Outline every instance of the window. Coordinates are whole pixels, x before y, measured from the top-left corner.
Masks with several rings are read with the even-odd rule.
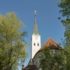
[[[39,46],[39,43],[36,45]]]
[[[39,46],[39,43],[36,44],[35,42],[34,45],[35,47],[36,45]]]
[[[35,47],[35,42],[34,45]]]

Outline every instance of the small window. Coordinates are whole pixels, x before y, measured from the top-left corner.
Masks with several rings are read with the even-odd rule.
[[[39,43],[36,45],[39,46]]]
[[[35,47],[35,42],[34,45]]]

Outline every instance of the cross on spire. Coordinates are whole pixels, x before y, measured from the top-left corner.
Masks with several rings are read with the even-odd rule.
[[[34,12],[35,16],[37,13],[36,9]]]

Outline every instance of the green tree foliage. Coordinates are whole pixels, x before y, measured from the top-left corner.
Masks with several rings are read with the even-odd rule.
[[[21,29],[21,24],[22,24],[20,20],[18,19],[14,13],[9,13],[5,15],[0,15],[0,70],[16,70],[18,65],[18,61],[19,59],[23,59],[25,56],[25,49],[24,48],[25,44],[23,40],[25,33],[26,32],[21,32],[20,27]]]
[[[63,49],[65,49],[66,59],[66,70],[70,70],[70,46],[67,46]]]
[[[70,70],[70,0],[60,0],[60,4],[59,4],[61,15],[62,13],[62,20],[61,18],[64,28],[65,26],[64,38],[65,36],[65,45],[64,43],[66,54],[66,60],[67,62],[66,67],[67,69],[65,70]]]
[[[60,5],[59,3],[60,11],[63,17],[62,22],[65,28],[65,34],[64,32],[65,40],[65,44],[66,46],[70,46],[70,0],[60,0]]]
[[[65,64],[65,57],[64,59],[65,55],[63,50],[56,50],[46,49],[42,51],[44,52],[43,53],[45,57],[41,59],[40,64],[40,65],[42,69],[43,70],[64,70],[65,66],[64,68]]]
[[[61,8],[60,12],[62,13],[62,16],[70,16],[70,0],[60,0],[59,8],[60,7]]]

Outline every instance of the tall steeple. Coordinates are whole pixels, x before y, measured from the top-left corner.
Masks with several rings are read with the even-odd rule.
[[[37,20],[36,15],[37,17],[36,11],[35,9],[34,14],[34,27],[33,34],[39,34],[38,29]]]
[[[41,46],[41,37],[38,31],[37,21],[36,16],[36,10],[35,12],[34,15],[35,13],[34,18],[34,30],[32,36],[32,49],[31,58],[33,59],[36,53],[40,50]]]

